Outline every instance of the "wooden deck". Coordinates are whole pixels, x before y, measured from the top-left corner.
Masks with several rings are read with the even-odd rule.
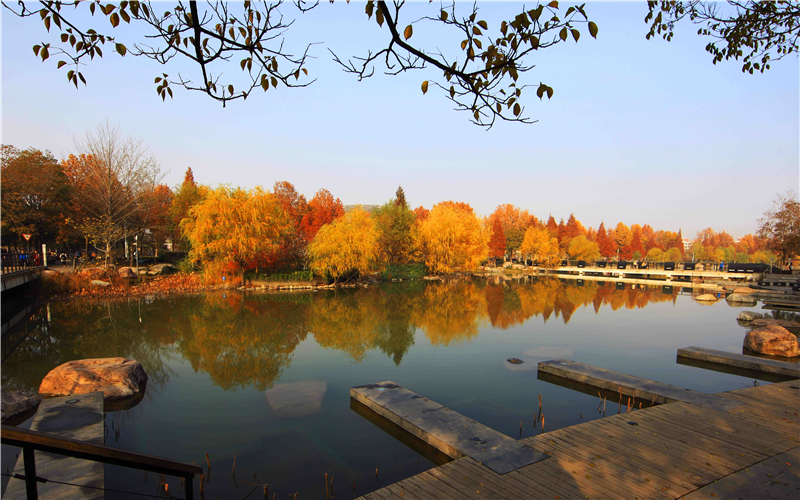
[[[725,392],[718,395],[744,404],[726,411],[701,407],[685,402],[674,402],[599,419],[521,440],[526,444],[547,454],[550,458],[502,475],[494,473],[471,458],[464,457],[360,497],[366,500],[524,499],[621,498],[659,499],[678,498],[704,499],[721,498],[799,498],[800,491],[800,380],[780,383]]]

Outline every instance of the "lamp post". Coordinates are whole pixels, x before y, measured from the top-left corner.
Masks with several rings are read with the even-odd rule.
[[[134,252],[136,257],[136,273],[137,283],[139,280],[139,264],[138,243],[138,235],[139,234],[135,235],[135,248]]]

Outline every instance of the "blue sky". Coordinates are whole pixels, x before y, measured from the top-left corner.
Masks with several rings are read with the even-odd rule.
[[[21,20],[4,11],[2,15],[2,143],[51,150],[58,159],[75,150],[74,141],[107,120],[126,134],[142,140],[161,164],[166,184],[177,186],[190,166],[198,183],[270,188],[276,181],[287,180],[310,199],[319,188],[326,188],[346,204],[382,204],[402,185],[410,204],[427,206],[448,199],[469,202],[479,214],[488,215],[500,204],[512,203],[542,218],[567,219],[571,212],[587,226],[645,223],[692,237],[706,226],[740,236],[757,230],[757,221],[779,193],[798,188],[800,173],[800,71],[797,57],[786,57],[765,74],[744,75],[738,62],[713,63],[704,49],[706,42],[690,24],[678,25],[673,41],[645,40],[645,3],[588,3],[585,10],[600,28],[596,41],[584,30],[579,43],[569,42],[536,54],[528,62],[537,66],[522,78],[529,84],[545,83],[556,89],[552,99],[541,101],[529,90],[526,112],[537,124],[499,123],[489,132],[473,125],[433,88],[424,96],[419,89],[423,80],[443,80],[438,70],[428,69],[394,77],[381,74],[360,82],[332,62],[328,47],[341,56],[365,55],[367,48],[379,49],[390,34],[365,16],[363,3],[322,3],[314,11],[300,16],[290,4],[283,7],[286,17],[300,17],[287,35],[287,45],[296,52],[315,41],[309,72],[318,80],[305,90],[280,88],[223,106],[202,94],[175,89],[175,99],[162,103],[151,82],[162,73],[195,75],[194,68],[180,62],[163,67],[142,58],[120,57],[110,51],[83,69],[90,85],[76,90],[55,67],[57,57],[42,63],[31,52],[32,44],[55,40],[37,19]],[[462,38],[415,25],[414,40],[429,49],[457,47]],[[522,3],[484,3],[479,14],[496,32],[500,18],[510,19],[522,10]],[[436,15],[439,4],[411,3],[405,23],[418,15]],[[119,41],[130,43],[138,34],[127,28],[118,32]],[[470,4],[459,3],[456,11],[465,14]],[[235,62],[224,73],[238,73]]]

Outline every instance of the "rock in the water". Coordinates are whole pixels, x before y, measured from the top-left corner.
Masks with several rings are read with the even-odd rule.
[[[147,380],[147,376],[139,362],[125,358],[119,357],[77,360],[65,363],[50,371],[41,384],[39,390],[39,394],[58,396],[90,393],[88,392],[102,391],[106,400],[130,397],[139,391],[142,383]]]
[[[749,322],[758,319],[762,318],[762,314],[749,311],[741,311],[737,317],[737,320],[743,322]]]
[[[795,357],[800,355],[800,343],[795,335],[791,333],[781,326],[773,325],[769,325],[764,327],[756,329],[747,334],[744,340],[744,347],[752,351],[763,354],[787,357]]]
[[[507,361],[512,364],[518,365],[523,363],[523,361],[521,359],[517,358],[509,358]]]
[[[710,294],[703,294],[696,297],[695,298],[696,301],[707,302],[716,301],[719,299],[715,296]]]
[[[327,383],[323,381],[306,380],[299,382],[283,384],[277,384],[271,389],[267,390],[265,394],[269,404],[272,408],[276,415],[284,417],[301,417],[320,411],[327,389]]]
[[[87,277],[91,279],[96,279],[102,277],[106,275],[106,271],[104,269],[97,267],[90,267],[92,268],[87,268],[80,271],[80,276]]]
[[[749,295],[744,294],[732,293],[725,298],[729,303],[750,304],[756,305],[757,299]]]
[[[130,267],[122,267],[118,269],[118,275],[123,278],[136,278],[136,274],[134,270]]]
[[[26,390],[21,391],[16,391],[2,392],[2,414],[0,418],[3,423],[15,416],[30,410],[38,406],[42,399],[41,395],[34,391]]]
[[[99,280],[92,280],[90,283],[91,286],[104,287],[112,286],[111,285],[111,283],[105,281]]]

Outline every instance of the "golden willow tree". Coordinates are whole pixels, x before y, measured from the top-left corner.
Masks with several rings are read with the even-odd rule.
[[[271,252],[276,249],[289,227],[291,222],[275,198],[273,194],[258,187],[250,191],[222,186],[207,193],[204,199],[190,209],[188,216],[181,223],[183,233],[192,246],[188,256],[194,263],[203,263],[207,271],[211,269],[220,270],[233,267],[239,271],[244,283],[244,271],[255,259],[259,254]]]
[[[328,275],[338,281],[342,276],[356,269],[360,273],[373,271],[377,267],[379,254],[378,233],[375,223],[368,213],[357,207],[334,221],[321,227],[308,248],[310,266],[316,273]]]
[[[487,256],[489,249],[488,245],[490,233],[476,215],[470,206],[464,203],[444,202],[434,206],[429,216],[420,226],[420,237],[423,245],[426,263],[429,270],[435,273],[442,273],[463,272],[475,270],[483,259]]]

